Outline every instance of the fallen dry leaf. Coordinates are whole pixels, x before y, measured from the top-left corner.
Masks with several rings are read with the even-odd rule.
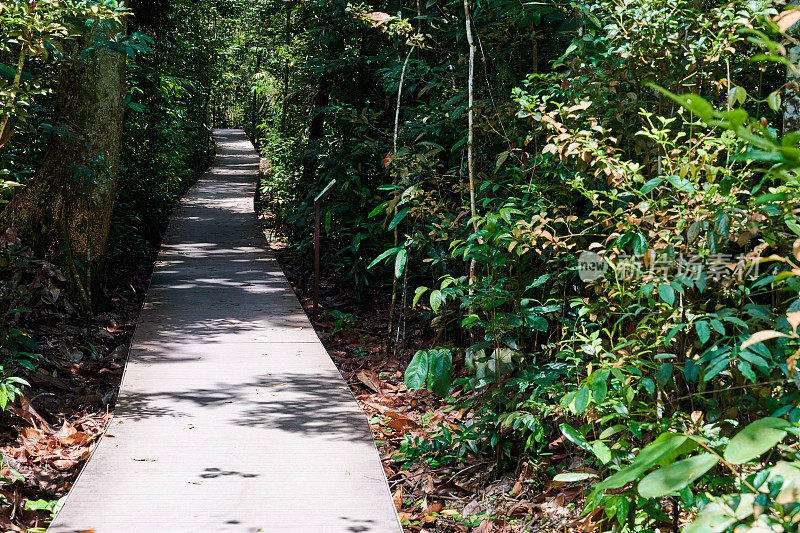
[[[480,525],[473,529],[471,533],[491,533],[494,529],[492,522],[489,520],[483,520]]]
[[[20,408],[12,406],[14,413],[28,422],[35,427],[37,426],[36,421],[38,421],[41,426],[48,430],[48,432],[52,432],[52,429],[46,421],[33,407],[25,395],[19,394]]]
[[[355,376],[366,386],[370,389],[379,394],[383,394],[379,384],[379,379],[376,373],[368,370],[360,370]]]
[[[74,426],[73,426],[65,419],[61,427],[57,432],[52,435],[57,440],[68,437],[73,434],[77,432]]]
[[[774,22],[778,25],[781,32],[785,33],[800,20],[800,10],[794,7],[791,7],[778,15],[774,18]]]
[[[404,431],[410,429],[414,429],[419,427],[417,423],[412,420],[408,419],[393,419],[388,422],[387,426],[395,430]]]
[[[423,515],[429,515],[440,512],[443,506],[441,503],[433,503],[427,506],[422,512]]]
[[[392,499],[395,506],[398,511],[402,508],[403,501],[402,496],[402,488],[400,488],[392,495]]]
[[[77,446],[82,445],[92,440],[92,436],[84,432],[78,431],[66,437],[58,439],[59,443],[65,446]]]

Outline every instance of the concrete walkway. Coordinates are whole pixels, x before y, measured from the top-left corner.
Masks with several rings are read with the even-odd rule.
[[[397,532],[401,530],[383,471],[366,419],[316,335],[293,292],[258,231],[252,202],[258,158],[241,130],[215,130],[218,155],[214,166],[190,191],[170,224],[136,331],[112,422],[48,531],[55,533],[92,533],[343,532]]]

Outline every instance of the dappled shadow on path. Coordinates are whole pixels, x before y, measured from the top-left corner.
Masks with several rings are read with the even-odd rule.
[[[358,407],[340,376],[302,373],[275,373],[239,383],[221,381],[213,386],[164,390],[145,393],[125,393],[120,399],[117,414],[120,418],[138,421],[154,418],[179,416],[190,422],[197,407],[202,407],[204,416],[215,416],[221,425],[270,429],[276,429],[286,433],[321,436],[326,439],[371,442],[372,438],[363,413]]]
[[[197,182],[174,214],[157,261],[147,299],[136,329],[115,414],[113,432],[103,438],[53,524],[52,533],[93,530],[98,533],[168,531],[183,532],[328,531],[359,533],[401,531],[367,420],[322,346],[258,229],[253,202],[258,158],[241,130],[214,130],[219,154],[212,169]]]

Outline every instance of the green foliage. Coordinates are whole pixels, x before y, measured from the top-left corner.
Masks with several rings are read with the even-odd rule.
[[[5,411],[9,405],[14,402],[21,393],[21,388],[30,386],[26,380],[18,376],[21,370],[34,371],[39,357],[36,353],[39,347],[21,325],[19,319],[30,311],[24,307],[33,303],[25,284],[29,279],[23,279],[25,270],[36,268],[28,254],[15,240],[0,248],[0,314],[0,412]],[[45,278],[41,273],[37,273],[40,281]]]
[[[452,366],[452,352],[445,348],[434,349],[417,351],[406,369],[404,378],[406,386],[410,389],[419,389],[425,386],[439,396],[446,396],[451,386],[452,378],[451,372]]]
[[[167,3],[158,13],[134,10],[131,22],[139,31],[131,35],[153,32],[156,39],[146,38],[155,50],[130,57],[127,71],[128,83],[121,169],[112,227],[113,260],[124,262],[147,246],[159,243],[173,208],[209,163],[210,131],[207,114],[209,83],[212,66],[208,62],[209,46],[216,46],[216,41],[208,42],[206,32],[209,22],[209,16],[204,6],[178,1]]]
[[[443,427],[429,437],[407,437],[397,459],[440,466],[491,453],[500,469],[539,452],[561,432],[569,448],[586,454],[598,478],[579,472],[559,472],[557,480],[590,484],[585,513],[602,512],[601,529],[651,532],[668,518],[664,496],[706,525],[724,515],[719,531],[774,518],[778,523],[794,513],[788,491],[774,479],[793,473],[794,453],[783,444],[800,418],[797,365],[800,316],[800,241],[797,133],[783,130],[782,114],[789,113],[787,75],[797,75],[785,49],[792,43],[772,21],[780,6],[769,2],[696,2],[685,0],[606,2],[470,2],[475,33],[480,37],[474,83],[476,176],[470,185],[466,166],[468,69],[463,3],[438,1],[389,7],[385,2],[337,2],[256,3],[239,11],[242,18],[266,23],[233,29],[229,12],[215,27],[229,38],[217,48],[225,71],[212,83],[216,123],[245,124],[260,144],[265,161],[263,191],[301,261],[311,258],[312,198],[333,178],[338,185],[322,206],[323,262],[364,295],[424,322],[422,336],[445,348],[418,350],[405,369],[408,388],[433,390],[457,408],[469,411],[470,424]],[[586,277],[587,251],[601,270]],[[393,339],[403,330],[394,322]]]
[[[331,331],[331,335],[335,335],[342,330],[352,330],[353,326],[357,319],[351,314],[342,312],[338,310],[331,310],[329,313],[331,317],[335,320],[333,330]]]

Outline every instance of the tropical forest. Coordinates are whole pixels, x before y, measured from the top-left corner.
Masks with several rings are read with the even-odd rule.
[[[800,5],[782,0],[0,0],[0,531],[8,532],[356,531],[426,533],[556,532],[798,532],[800,522]]]

